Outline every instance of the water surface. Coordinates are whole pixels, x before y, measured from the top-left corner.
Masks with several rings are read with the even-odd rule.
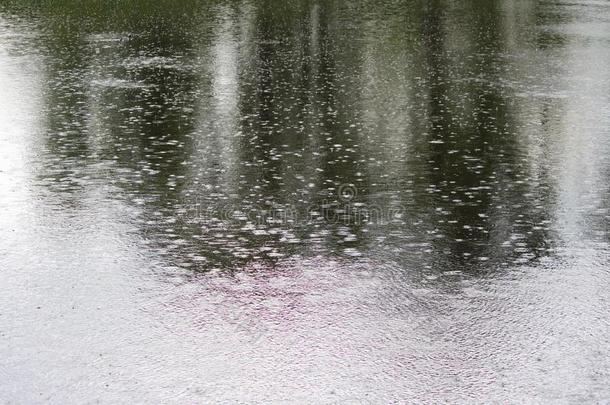
[[[0,3],[0,397],[1,403],[259,403],[264,402],[355,403],[603,403],[610,400],[610,3],[603,1],[470,0],[462,1],[159,1],[103,2],[5,0]]]

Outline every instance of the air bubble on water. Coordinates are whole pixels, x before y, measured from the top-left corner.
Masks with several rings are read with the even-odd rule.
[[[344,254],[348,255],[346,256],[357,257],[362,256],[362,253],[357,250],[353,248],[347,248],[343,250]]]

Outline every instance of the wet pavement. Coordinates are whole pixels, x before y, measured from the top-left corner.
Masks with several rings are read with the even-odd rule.
[[[103,2],[3,0],[0,4],[0,398],[1,404],[162,403],[607,403],[610,399],[610,5],[607,1],[328,1],[159,1]]]

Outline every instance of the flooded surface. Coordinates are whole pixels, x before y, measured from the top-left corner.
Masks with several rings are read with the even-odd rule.
[[[304,1],[159,1],[103,2],[3,0],[0,9],[0,402],[14,404],[276,402],[345,403],[604,403],[610,400],[610,3],[606,1]]]

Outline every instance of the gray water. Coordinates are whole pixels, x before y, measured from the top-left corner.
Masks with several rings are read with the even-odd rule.
[[[397,1],[148,1],[0,0],[0,404],[159,403],[609,403],[610,396],[610,1],[465,0]]]

